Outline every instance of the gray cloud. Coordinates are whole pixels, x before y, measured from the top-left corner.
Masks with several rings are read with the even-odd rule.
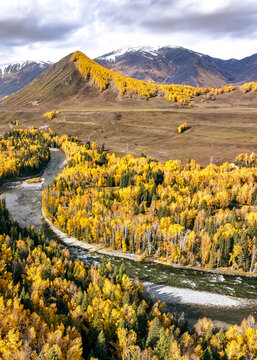
[[[45,0],[43,4],[37,0],[23,0],[22,3],[18,0],[12,0],[12,2],[5,4],[0,2],[0,41],[8,45],[17,46],[39,42],[48,42],[64,40],[69,37],[74,32],[82,27],[85,22],[92,22],[91,10],[95,7],[87,3],[87,1],[79,0],[54,0],[56,1]]]
[[[129,1],[124,1],[120,4],[110,1],[99,10],[99,15],[107,18],[108,23],[110,23],[129,28],[136,27],[144,31],[163,34],[185,32],[194,32],[213,37],[223,35],[234,37],[243,36],[248,36],[252,33],[255,33],[257,29],[257,3],[247,0],[243,2],[237,0],[231,1],[232,0],[224,1],[224,6],[220,9],[209,12],[202,11],[201,6],[201,2],[196,0],[191,2],[172,0],[145,0],[144,2],[140,1],[133,2]]]
[[[2,15],[0,19],[0,38],[3,42],[14,46],[23,44],[27,42],[48,42],[62,40],[68,37],[77,30],[96,21],[101,24],[107,24],[111,33],[112,28],[122,27],[128,30],[136,29],[150,33],[156,33],[165,34],[170,33],[189,32],[201,33],[206,36],[246,36],[257,31],[257,3],[252,0],[247,0],[243,3],[238,0],[231,0],[223,1],[223,7],[209,12],[202,11],[202,5],[206,0],[133,0],[125,0],[121,1],[113,0],[97,0],[93,2],[89,0],[71,0],[50,2],[43,6],[38,4],[37,0],[24,0],[27,5],[20,9],[16,0],[17,9],[13,16],[9,18]],[[67,10],[71,9],[70,18]],[[55,5],[50,8],[50,3]]]
[[[98,50],[99,55],[110,46],[109,51],[132,43],[150,45],[153,41],[157,44],[169,43],[189,47],[194,41],[194,49],[199,46],[199,51],[203,52],[208,40],[217,42],[217,38],[222,42],[229,37],[234,41],[242,39],[248,44],[257,33],[257,0],[217,0],[213,1],[207,0],[73,0],[21,0],[0,2],[0,59],[11,53],[25,56],[24,52],[28,51],[41,54],[45,51],[56,57],[59,50],[71,51],[75,48],[80,48],[86,52]],[[204,43],[203,48],[199,45]]]
[[[172,14],[164,14],[157,18],[148,17],[140,22],[141,26],[151,32],[155,31],[161,33],[169,31],[182,32],[191,32],[200,33],[214,37],[222,35],[226,36],[235,37],[248,36],[257,31],[257,3],[255,7],[239,6],[233,8],[229,6],[224,9],[207,14],[196,12],[191,12],[184,15],[180,14],[176,16]]]
[[[70,35],[74,31],[78,29],[78,26],[71,24],[64,23],[42,24],[36,19],[31,18],[26,22],[22,19],[0,20],[0,38],[6,45],[19,46],[31,42],[52,41],[61,40]]]

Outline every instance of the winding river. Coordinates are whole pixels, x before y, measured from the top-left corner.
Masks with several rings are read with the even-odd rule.
[[[202,317],[206,316],[212,319],[217,328],[239,323],[247,316],[252,313],[257,319],[257,278],[238,276],[232,276],[187,269],[180,269],[153,263],[143,263],[87,251],[79,247],[65,244],[69,249],[73,256],[78,257],[88,264],[99,263],[105,258],[118,265],[124,262],[127,274],[131,277],[137,277],[144,282],[146,290],[154,298],[166,302],[168,310],[174,313],[178,320],[185,318],[192,324]],[[1,185],[2,196],[6,199],[6,204],[13,218],[19,222],[21,226],[33,225],[37,228],[42,227],[47,237],[63,242],[60,238],[42,218],[41,205],[41,196],[43,187],[51,184],[53,180],[65,165],[65,155],[62,151],[51,150],[51,160],[43,172],[41,183],[28,184],[24,181],[11,182]]]

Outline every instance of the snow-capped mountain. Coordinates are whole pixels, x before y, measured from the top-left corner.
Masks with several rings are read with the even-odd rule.
[[[119,72],[124,75],[143,80],[158,83],[169,84],[173,83],[217,87],[222,86],[228,83],[237,83],[257,80],[257,54],[251,56],[240,60],[233,59],[227,60],[222,60],[181,47],[167,45],[169,46],[151,47],[147,46],[141,47],[123,48],[103,55],[95,59],[100,64],[112,70]]]
[[[49,62],[41,61],[31,61],[27,60],[22,62],[8,64],[0,65],[0,72],[3,77],[5,74],[9,74],[17,72],[25,68],[32,67],[41,69],[45,70],[47,68],[51,65],[52,65],[52,62],[48,61]]]
[[[135,53],[139,52],[143,54],[146,57],[152,58],[152,56],[158,56],[158,50],[162,47],[143,46],[141,46],[136,47],[125,47],[111,52],[103,55],[97,58],[99,60],[107,60],[111,62],[115,62],[117,58],[123,55],[130,53]],[[174,46],[166,46],[166,48],[171,48],[176,49],[180,48],[183,49],[182,47]]]
[[[16,92],[24,87],[36,77],[51,66],[52,64],[51,62],[39,61],[26,61],[22,62],[8,64],[4,64],[0,66],[0,97],[2,97],[10,94]]]

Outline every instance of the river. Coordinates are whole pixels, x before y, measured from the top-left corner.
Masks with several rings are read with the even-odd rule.
[[[216,327],[226,327],[232,324],[240,323],[242,319],[251,314],[257,318],[257,278],[224,275],[188,269],[180,269],[153,263],[136,262],[132,260],[118,258],[84,250],[78,247],[66,245],[74,257],[78,257],[88,264],[99,263],[105,258],[110,259],[113,264],[119,265],[124,261],[127,274],[131,277],[137,277],[144,282],[147,292],[157,299],[166,302],[168,310],[175,314],[177,318],[184,317],[188,319],[191,324],[201,317],[207,316],[213,320]],[[22,226],[33,225],[37,228],[42,227],[47,237],[62,241],[42,218],[41,207],[41,198],[43,187],[51,184],[53,180],[65,165],[65,154],[61,151],[51,150],[51,160],[43,172],[41,183],[28,184],[24,181],[4,183],[1,187],[2,195],[6,200],[6,205],[14,219],[18,221]]]

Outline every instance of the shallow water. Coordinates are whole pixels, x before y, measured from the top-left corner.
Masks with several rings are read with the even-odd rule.
[[[124,261],[127,274],[132,278],[136,277],[145,282],[150,282],[147,287],[149,293],[162,301],[165,301],[169,310],[173,312],[179,318],[181,313],[185,312],[185,317],[194,322],[200,317],[207,316],[213,319],[217,326],[224,326],[231,324],[240,323],[243,318],[250,314],[257,316],[257,278],[250,278],[238,276],[231,276],[186,269],[179,269],[159,264],[149,263],[140,263],[128,260],[86,251],[76,247],[68,246],[69,249],[74,256],[78,257],[88,264],[99,263],[105,258],[112,261],[112,265],[119,265]],[[46,222],[41,220],[41,198],[43,187],[51,184],[53,180],[65,165],[65,154],[60,151],[51,151],[51,159],[42,176],[42,183],[28,184],[25,181],[13,182],[2,185],[1,190],[5,193],[0,197],[5,197],[7,206],[13,218],[19,222],[22,226],[33,225],[37,228],[42,226],[46,236],[60,241],[56,234],[50,229]],[[228,301],[219,297],[215,305],[215,296],[210,302],[212,294],[206,294],[206,292],[224,295],[228,297]],[[235,298],[241,298],[240,305],[234,302],[229,300],[230,297]],[[195,290],[200,290],[196,294],[189,289]],[[175,289],[187,289],[187,291],[180,291]]]

